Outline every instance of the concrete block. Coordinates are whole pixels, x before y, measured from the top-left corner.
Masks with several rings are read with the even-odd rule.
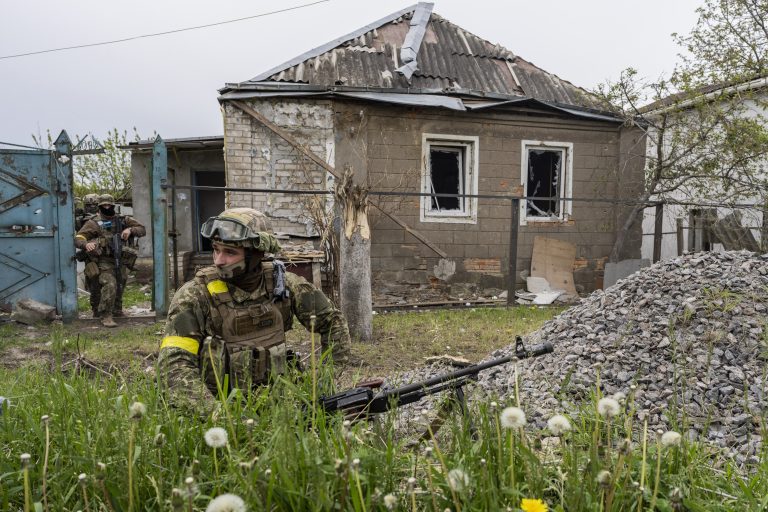
[[[11,319],[17,322],[27,324],[33,324],[46,321],[49,322],[55,318],[56,308],[47,304],[26,298],[19,301],[15,304],[11,315]]]
[[[646,259],[629,259],[627,260],[623,260],[617,263],[613,263],[609,262],[605,263],[604,288],[608,288],[614,284],[620,279],[627,277],[645,267],[650,266],[650,260]]]

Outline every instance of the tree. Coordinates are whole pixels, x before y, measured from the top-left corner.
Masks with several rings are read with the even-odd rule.
[[[101,142],[104,147],[104,152],[90,155],[75,155],[73,159],[74,187],[75,196],[81,198],[90,193],[103,194],[110,194],[119,202],[131,201],[131,182],[132,178],[130,152],[120,148],[128,145],[129,141],[127,130],[121,131],[115,128],[108,132],[107,137]],[[54,139],[49,129],[44,137],[41,133],[31,135],[36,146],[42,148],[52,148]],[[134,127],[132,141],[140,140],[138,133]],[[74,145],[81,140],[81,136],[76,136]]]
[[[739,87],[747,79],[755,78],[755,73],[765,73],[768,38],[764,23],[768,8],[766,1],[752,0],[709,0],[699,11],[699,20],[691,35],[676,38],[689,52],[669,78],[650,81],[641,80],[634,69],[624,70],[618,80],[601,85],[596,92],[614,105],[627,123],[642,127],[647,137],[645,188],[639,204],[634,205],[618,232],[610,257],[611,261],[617,261],[629,232],[640,217],[649,200],[687,197],[692,199],[736,202],[743,199],[765,201],[768,184],[766,161],[768,154],[768,122],[753,105],[764,105],[765,89],[756,93],[754,89]]]
[[[127,145],[129,141],[127,131],[120,131],[116,128],[108,132],[106,138],[102,142],[105,149],[104,153],[88,155],[75,156],[73,163],[75,183],[74,185],[75,193],[79,198],[89,193],[112,194],[117,202],[131,201],[131,182],[132,178],[130,152],[119,147]],[[133,140],[138,141],[140,138],[134,127],[134,135]]]

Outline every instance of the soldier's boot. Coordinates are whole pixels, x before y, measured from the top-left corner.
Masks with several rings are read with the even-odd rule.
[[[101,324],[106,327],[113,328],[113,327],[117,327],[117,323],[113,320],[112,314],[106,313],[105,313],[101,319]]]
[[[116,309],[112,311],[112,316],[115,317],[124,317],[125,315],[125,313],[121,310],[123,309]]]

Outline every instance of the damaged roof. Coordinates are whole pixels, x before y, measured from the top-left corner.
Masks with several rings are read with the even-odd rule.
[[[565,107],[569,106],[606,113],[611,108],[589,92],[539,68],[500,45],[491,43],[450,22],[432,11],[433,4],[422,2],[395,13],[296,57],[245,82],[229,84],[221,90],[221,100],[248,97],[245,91],[262,91],[257,96],[265,96],[264,91],[279,90],[285,95],[291,95],[290,91],[356,91],[414,93],[437,95],[493,98],[498,100],[526,98]]]

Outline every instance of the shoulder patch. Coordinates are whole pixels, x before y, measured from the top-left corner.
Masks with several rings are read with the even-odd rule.
[[[211,295],[215,295],[229,292],[227,284],[221,280],[214,280],[207,283],[207,289]]]

